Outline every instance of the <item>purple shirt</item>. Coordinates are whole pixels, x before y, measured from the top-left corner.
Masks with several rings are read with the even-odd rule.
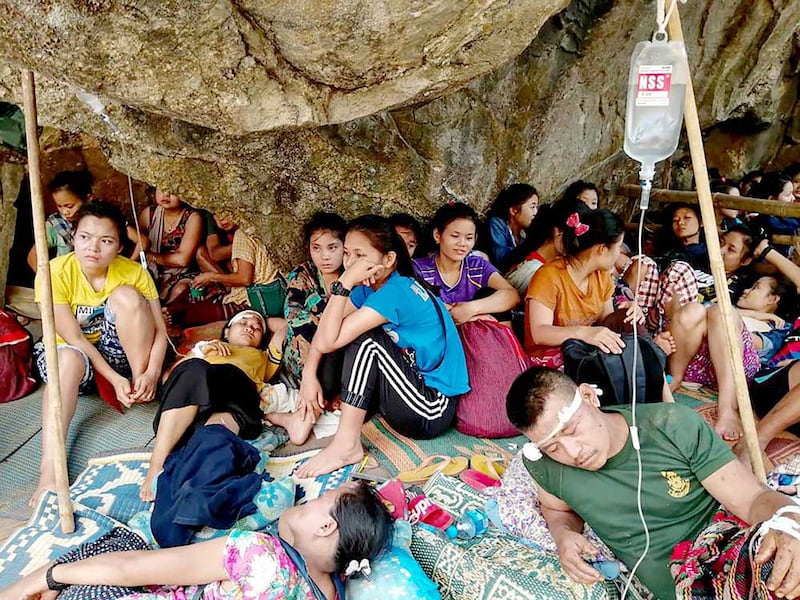
[[[482,257],[469,254],[462,263],[462,270],[458,280],[451,288],[443,281],[435,262],[435,255],[417,259],[413,261],[415,271],[419,277],[429,284],[440,289],[439,296],[446,303],[451,304],[467,302],[471,301],[479,290],[488,286],[488,282],[492,274],[499,272],[494,266]]]

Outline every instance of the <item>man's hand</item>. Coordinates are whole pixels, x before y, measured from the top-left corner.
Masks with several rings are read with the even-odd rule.
[[[572,531],[563,531],[556,541],[559,557],[562,567],[568,576],[576,582],[584,584],[592,584],[604,580],[603,576],[586,562],[583,556],[595,556],[599,553],[597,548],[579,533]]]
[[[213,282],[216,274],[211,272],[203,272],[194,277],[191,282],[193,287],[197,289],[200,289],[207,284]]]
[[[770,530],[764,537],[755,558],[757,564],[762,564],[774,557],[774,561],[771,573],[767,581],[767,587],[779,597],[790,599],[800,597],[800,541],[792,536],[783,532]],[[787,518],[797,519],[799,517],[786,515]]]

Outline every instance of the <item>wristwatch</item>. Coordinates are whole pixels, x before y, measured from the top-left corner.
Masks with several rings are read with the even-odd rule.
[[[351,290],[344,287],[340,280],[336,279],[331,285],[330,290],[331,295],[347,297],[351,294]]]
[[[56,581],[53,577],[52,571],[59,563],[50,566],[46,572],[46,583],[49,590],[54,591],[63,591],[71,585],[69,584],[61,583]]]

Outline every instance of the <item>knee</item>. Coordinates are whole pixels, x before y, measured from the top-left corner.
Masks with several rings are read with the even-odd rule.
[[[76,350],[69,348],[60,348],[57,353],[58,357],[59,376],[62,380],[66,377],[73,378],[77,377],[82,378],[86,365],[83,355]]]
[[[112,291],[109,297],[109,304],[115,314],[136,312],[143,309],[146,305],[145,300],[138,290],[131,286],[124,285],[116,288]]]
[[[196,258],[200,261],[210,261],[211,258],[207,248],[204,244],[198,247],[196,254]]]
[[[685,305],[676,311],[673,318],[673,322],[686,329],[693,330],[704,325],[708,315],[708,312],[702,304],[695,302]]]

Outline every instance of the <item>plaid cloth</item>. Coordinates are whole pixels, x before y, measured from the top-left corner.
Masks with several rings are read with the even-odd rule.
[[[752,558],[758,549],[754,541],[760,524],[752,527],[723,510],[715,515],[712,524],[702,531],[694,541],[684,541],[674,547],[669,567],[675,581],[677,598],[684,600],[772,600],[776,597],[767,588],[765,583],[771,572],[772,560],[758,566]]]
[[[676,296],[680,307],[698,300],[699,291],[694,269],[688,263],[681,261],[673,261],[658,278],[658,286],[656,294],[656,301],[652,309],[648,314],[648,329],[656,333],[663,331],[668,327],[668,320],[666,316],[667,307]]]

